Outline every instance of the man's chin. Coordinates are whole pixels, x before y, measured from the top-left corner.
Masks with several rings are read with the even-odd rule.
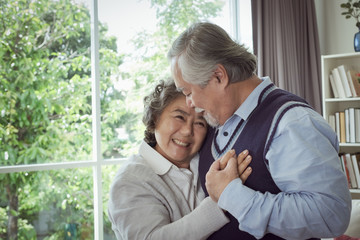
[[[205,112],[204,117],[207,122],[211,127],[215,128],[219,126],[219,122],[212,116],[209,114]]]
[[[204,118],[210,126],[215,128],[219,126],[220,125],[218,121],[210,114],[205,111],[205,110],[201,108],[195,107],[195,112],[199,113],[203,112],[204,114],[203,113]]]

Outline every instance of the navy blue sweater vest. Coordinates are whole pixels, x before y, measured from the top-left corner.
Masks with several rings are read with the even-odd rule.
[[[261,93],[258,104],[250,116],[237,140],[232,138],[236,135],[237,128],[231,137],[228,144],[235,144],[229,148],[235,150],[237,155],[247,148],[252,158],[250,165],[253,169],[252,173],[244,184],[252,189],[263,193],[268,192],[275,194],[281,191],[276,185],[271,176],[266,166],[268,161],[265,156],[277,127],[278,123],[285,112],[290,109],[297,106],[306,107],[310,107],[303,99],[286,91],[276,88],[272,83]],[[214,160],[214,156],[210,153],[215,151],[222,155],[227,147],[222,150],[217,146],[214,138],[216,134],[214,129],[209,129],[205,142],[200,152],[199,173],[202,187],[208,197],[205,185],[205,176],[210,166]],[[239,230],[238,226],[238,222],[231,214],[226,214],[230,218],[230,222],[216,232],[211,235],[208,239],[215,240],[225,240],[240,239],[244,240],[251,239],[257,239],[246,232]],[[267,234],[261,239],[283,239],[272,234]],[[267,143],[268,133],[272,133],[271,134]],[[273,118],[275,122],[272,126]]]

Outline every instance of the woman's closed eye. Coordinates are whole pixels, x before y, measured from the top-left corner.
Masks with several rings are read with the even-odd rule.
[[[201,127],[206,127],[206,123],[202,121],[198,121],[200,122],[195,122],[195,125],[197,125]]]
[[[185,117],[181,115],[176,115],[175,118],[185,121]]]

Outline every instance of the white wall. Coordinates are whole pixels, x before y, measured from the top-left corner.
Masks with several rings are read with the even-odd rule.
[[[351,53],[355,52],[354,50],[353,43],[354,35],[358,30],[356,26],[356,21],[354,18],[346,19],[345,16],[341,15],[342,10],[339,4],[347,2],[347,0],[315,0],[317,18],[319,34],[320,46],[320,51],[322,55],[334,54],[347,53]]]

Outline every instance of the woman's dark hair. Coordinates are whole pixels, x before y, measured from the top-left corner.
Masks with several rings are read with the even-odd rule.
[[[177,90],[174,81],[171,79],[165,80],[167,81],[162,80],[156,86],[152,92],[144,98],[143,103],[144,101],[144,112],[142,120],[146,128],[144,135],[144,141],[150,145],[155,147],[156,143],[155,134],[154,135],[156,124],[164,109],[174,100],[181,96],[185,96]]]

